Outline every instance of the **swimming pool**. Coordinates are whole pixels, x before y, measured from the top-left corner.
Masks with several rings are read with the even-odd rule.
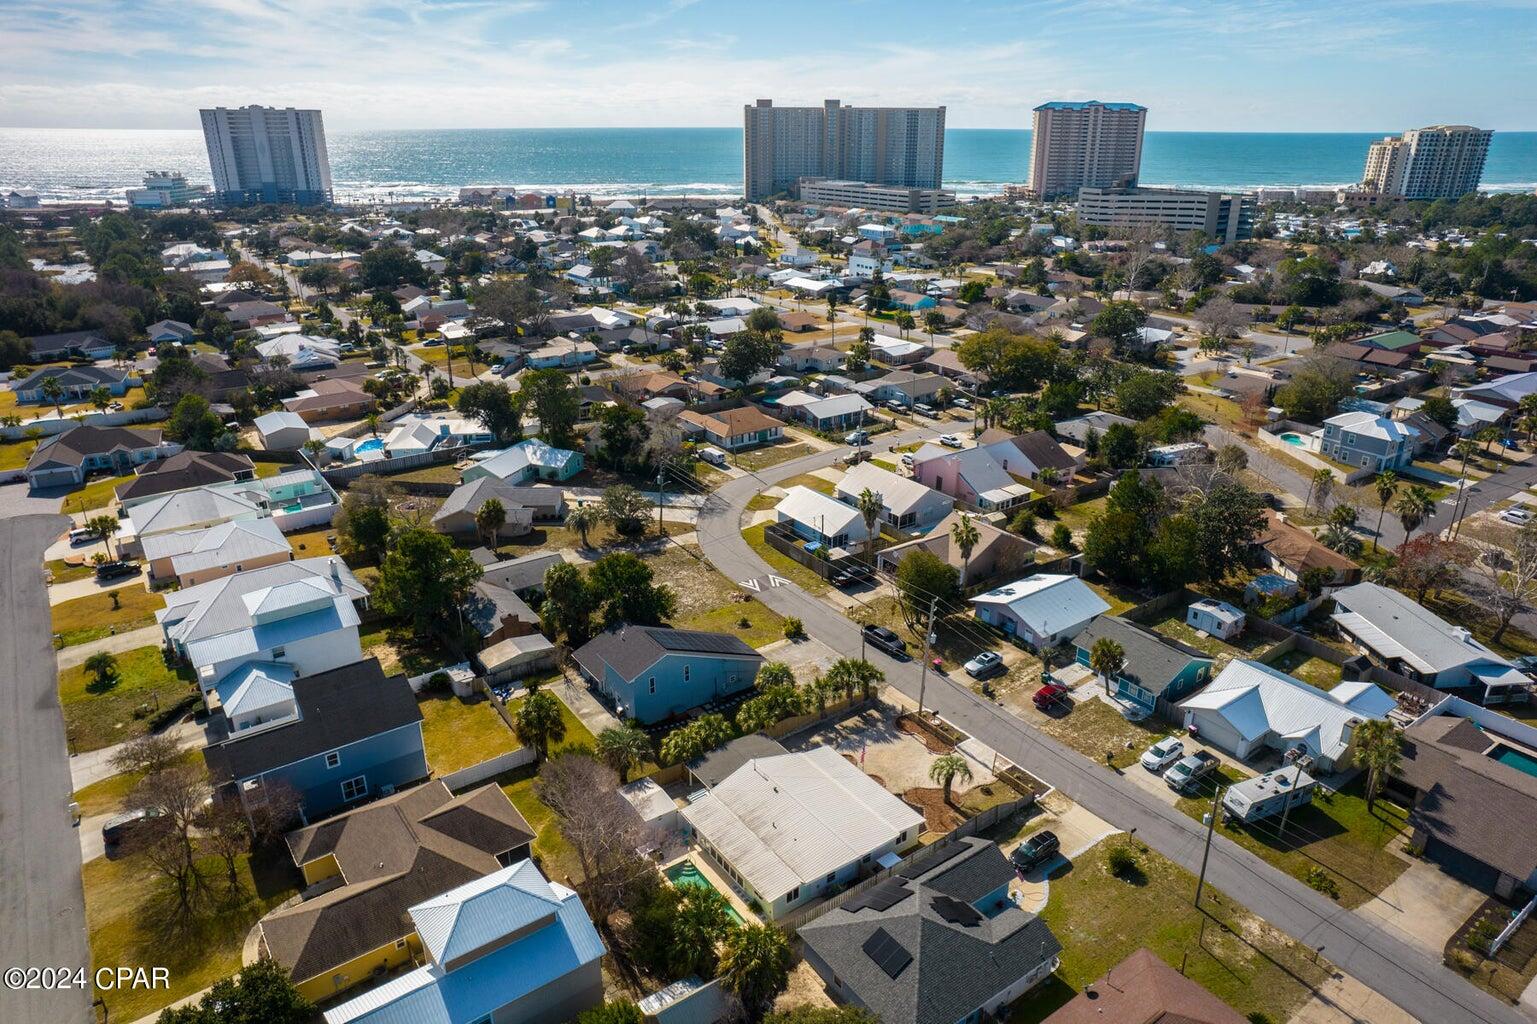
[[[385,446],[385,442],[382,438],[372,437],[361,442],[354,446],[354,452],[358,453],[376,451],[382,450]]]
[[[1293,432],[1280,434],[1280,438],[1284,443],[1295,446],[1305,446],[1305,441],[1301,436]]]
[[[696,865],[690,860],[686,859],[664,870],[664,875],[676,886],[690,886],[715,889],[707,877],[701,873]],[[744,920],[728,900],[728,913],[732,921],[737,924],[743,924]]]
[[[1532,776],[1537,776],[1537,758],[1523,751],[1499,744],[1488,755],[1508,766]]]

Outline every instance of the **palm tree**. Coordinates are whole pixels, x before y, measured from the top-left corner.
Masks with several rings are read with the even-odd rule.
[[[1313,473],[1310,479],[1308,498],[1304,506],[1305,510],[1312,507],[1312,500],[1316,494],[1318,498],[1318,505],[1321,510],[1327,501],[1328,495],[1331,491],[1334,479],[1332,471],[1326,468],[1320,468]]]
[[[940,328],[944,327],[946,321],[944,315],[936,310],[931,309],[924,314],[923,319],[925,327],[930,336],[930,343],[933,344],[935,334]]]
[[[964,592],[969,576],[969,559],[980,538],[979,532],[969,515],[962,515],[952,528],[951,537],[963,558],[963,565],[959,588]]]
[[[604,515],[600,507],[594,504],[590,505],[584,504],[571,511],[567,518],[567,524],[573,529],[577,530],[580,536],[581,543],[584,548],[588,547],[588,535],[589,531],[602,523],[604,519]]]
[[[113,548],[112,537],[122,529],[122,521],[115,515],[101,515],[89,519],[85,525],[103,539],[108,548],[109,553],[116,559],[117,553]]]
[[[595,739],[595,752],[599,760],[618,773],[620,784],[626,784],[629,771],[651,759],[653,755],[650,740],[644,732],[630,725],[622,724],[604,729]]]
[[[1375,491],[1379,504],[1379,517],[1373,541],[1373,549],[1377,550],[1383,522],[1386,510],[1397,493],[1399,482],[1396,472],[1392,470],[1385,470],[1377,475],[1374,485]]]
[[[873,554],[879,535],[877,524],[883,510],[882,498],[867,487],[858,495],[856,506],[862,517],[867,531],[868,540],[867,551]]]
[[[61,404],[65,391],[55,375],[44,379],[38,390],[44,399],[54,405],[58,416],[62,419],[62,411]]]
[[[104,687],[117,677],[118,667],[117,659],[109,652],[99,652],[90,656],[84,663],[84,668],[93,678],[97,687]]]
[[[929,779],[943,788],[943,800],[947,805],[952,803],[952,785],[957,778],[964,782],[971,782],[973,775],[966,759],[960,755],[951,753],[939,756],[931,764],[928,774]]]
[[[365,424],[375,438],[378,436],[380,419],[376,413],[369,413],[365,419]]]
[[[1368,811],[1370,811],[1385,779],[1395,771],[1398,765],[1401,751],[1401,732],[1386,720],[1367,720],[1355,729],[1356,761],[1367,770],[1366,796]]]
[[[795,680],[793,671],[788,664],[780,662],[767,662],[760,669],[756,679],[757,686],[760,691],[777,686],[795,686]]]
[[[902,333],[904,339],[907,334],[915,325],[915,320],[911,313],[904,311],[896,313],[893,319],[896,325]]]
[[[839,658],[827,671],[822,681],[831,691],[842,693],[845,699],[852,699],[856,692],[867,699],[877,686],[885,680],[884,674],[870,662],[861,659],[847,658]]]
[[[1111,679],[1119,674],[1125,666],[1126,654],[1124,647],[1116,641],[1108,637],[1101,637],[1095,641],[1091,648],[1089,667],[1102,678],[1107,696],[1111,693]]]
[[[475,513],[476,525],[483,539],[488,538],[488,546],[494,548],[500,531],[507,522],[506,508],[500,500],[494,497],[486,500]]]
[[[1400,548],[1407,544],[1411,535],[1434,511],[1434,501],[1429,491],[1421,485],[1411,485],[1407,492],[1400,497],[1395,505],[1395,511],[1405,532],[1404,541]]]
[[[748,925],[737,929],[727,937],[721,958],[719,976],[724,987],[740,1000],[749,1021],[755,1024],[761,1021],[774,998],[787,987],[793,957],[785,932],[772,925]]]
[[[1524,396],[1517,405],[1522,425],[1526,428],[1528,444],[1531,442],[1537,427],[1537,394]]]
[[[99,412],[103,412],[112,404],[112,395],[109,389],[104,386],[97,386],[90,391],[89,399],[93,407]]]
[[[549,693],[535,690],[522,700],[515,714],[515,730],[520,741],[534,749],[536,765],[547,758],[550,744],[562,741],[566,734],[566,726],[562,715],[560,701]]]
[[[830,335],[829,344],[835,347],[837,310],[839,305],[838,296],[830,294],[826,299],[827,312],[830,328]]]

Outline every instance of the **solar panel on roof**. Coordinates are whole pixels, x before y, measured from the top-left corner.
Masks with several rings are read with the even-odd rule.
[[[744,642],[734,636],[697,631],[658,629],[653,629],[648,631],[651,638],[665,650],[709,653],[736,654],[743,653]]]
[[[866,955],[892,979],[897,978],[913,958],[911,953],[883,928],[877,928],[864,943],[862,948]]]
[[[967,847],[959,842],[952,841],[947,845],[929,848],[940,851],[928,857],[916,856],[898,873],[902,878],[913,879],[925,874],[948,862],[965,851]]]
[[[872,909],[878,911],[884,911],[905,899],[910,893],[905,881],[899,878],[888,878],[860,893],[843,905],[844,910],[855,912],[862,909]]]
[[[930,903],[935,910],[945,921],[965,927],[975,926],[981,922],[983,916],[970,905],[948,896],[934,896]]]

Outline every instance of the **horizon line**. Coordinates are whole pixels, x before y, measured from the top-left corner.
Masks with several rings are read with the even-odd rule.
[[[378,131],[609,131],[742,130],[740,125],[563,125],[515,126],[357,127],[327,128],[339,132]],[[1325,135],[1391,135],[1418,129],[1410,128],[1394,130],[1370,129],[1298,129],[1276,130],[1240,129],[1161,129],[1147,128],[1144,134],[1190,134]],[[77,125],[44,126],[38,125],[0,125],[0,131],[20,130],[146,132],[159,131],[183,131],[201,133],[201,127],[128,127]],[[947,126],[945,131],[1032,131],[1031,126]],[[1529,128],[1488,128],[1496,134],[1537,134],[1537,126]]]

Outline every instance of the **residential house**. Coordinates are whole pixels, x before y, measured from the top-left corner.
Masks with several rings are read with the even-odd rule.
[[[294,550],[271,518],[230,522],[204,528],[162,533],[144,538],[141,543],[142,554],[148,565],[148,580],[152,585],[170,581],[185,589],[239,572],[293,560]]]
[[[1422,685],[1444,690],[1469,689],[1483,702],[1495,704],[1514,695],[1524,695],[1530,682],[1524,672],[1474,638],[1467,628],[1449,623],[1398,591],[1367,581],[1334,592],[1335,610],[1332,619],[1345,638],[1376,662]]]
[[[24,379],[13,383],[10,389],[16,394],[17,402],[23,404],[52,404],[54,400],[45,394],[44,387],[47,381],[55,381],[60,389],[60,401],[65,404],[90,401],[92,392],[101,387],[114,397],[123,397],[132,386],[139,383],[138,378],[132,378],[121,369],[93,366],[49,366],[36,370]]]
[[[318,820],[340,809],[424,780],[429,772],[423,742],[421,711],[405,675],[386,676],[375,657],[303,677],[292,664],[255,661],[248,663],[219,682],[209,701],[211,714],[205,729],[208,743],[203,752],[211,783],[224,799],[237,800],[248,815],[256,815],[276,801],[295,797],[306,820]]]
[[[337,556],[300,559],[241,572],[167,594],[166,607],[155,613],[166,645],[192,666],[201,692],[207,697],[231,673],[252,662],[281,662],[301,676],[324,672],[362,659],[356,601],[368,602],[368,591]]]
[[[1405,353],[1411,355],[1419,353],[1422,343],[1421,338],[1415,333],[1405,330],[1394,330],[1357,339],[1356,344],[1369,348]]]
[[[582,453],[554,447],[538,439],[527,439],[499,452],[487,453],[461,474],[462,483],[469,483],[484,477],[493,477],[505,483],[518,484],[538,480],[565,481],[582,471],[584,461]]]
[[[830,549],[848,548],[853,545],[863,545],[871,540],[871,535],[860,512],[856,508],[804,486],[798,485],[788,488],[786,494],[774,507],[775,522],[788,523],[795,534],[809,542],[821,544]]]
[[[949,386],[945,378],[933,373],[920,373],[907,370],[893,370],[885,375],[857,385],[855,389],[865,394],[872,399],[909,408],[914,404],[930,402],[941,388]]]
[[[527,859],[534,832],[499,787],[492,783],[456,796],[437,778],[287,834],[287,846],[306,883],[311,897],[268,913],[259,923],[259,950],[274,959],[308,1000],[327,999],[425,955],[423,941],[407,911],[415,905]]]
[[[907,554],[920,547],[932,553],[961,572],[961,584],[970,589],[1003,577],[1017,579],[1025,568],[1034,564],[1036,545],[1026,539],[963,511],[952,511],[923,537],[881,549],[878,558],[882,570],[894,573]],[[978,534],[978,540],[967,559],[953,540],[953,528],[963,519],[969,519]]]
[[[1400,469],[1413,461],[1418,433],[1412,426],[1367,411],[1353,411],[1339,414],[1324,421],[1319,450],[1328,457],[1351,466],[1360,466],[1376,471]]]
[[[1118,423],[1127,426],[1136,426],[1136,421],[1109,412],[1097,411],[1053,424],[1053,429],[1057,435],[1071,439],[1081,446],[1087,443],[1091,431],[1101,438],[1109,427]]]
[[[237,453],[182,451],[176,454],[141,465],[134,479],[117,487],[115,492],[120,506],[125,509],[166,493],[230,481],[255,479],[255,467],[249,456]]]
[[[1076,466],[1076,462],[1045,431],[1034,431],[1028,434],[987,441],[975,447],[954,451],[928,443],[914,454],[913,479],[948,495],[967,506],[987,512],[1006,510],[1029,501],[1038,493],[1024,481],[1040,479],[1042,472],[1048,470],[1060,476],[1068,476]]]
[[[333,339],[297,333],[286,333],[258,343],[255,349],[264,361],[269,361],[280,357],[287,361],[287,367],[296,372],[332,369],[338,366],[341,360],[340,343]]]
[[[1245,1024],[1254,1018],[1241,1015],[1198,983],[1167,964],[1145,946],[1129,955],[1046,1018],[1043,1024],[1109,1024],[1114,1021],[1129,1024]]]
[[[25,339],[32,359],[36,362],[48,362],[74,358],[102,359],[111,358],[119,347],[109,339],[104,331],[97,329],[77,331],[29,337]]]
[[[1350,558],[1327,547],[1312,534],[1287,522],[1283,514],[1271,509],[1264,509],[1265,527],[1256,539],[1254,550],[1260,563],[1284,579],[1299,583],[1304,573],[1312,569],[1329,569],[1332,573],[1331,586],[1348,586],[1361,580],[1362,567]]]
[[[752,759],[680,811],[692,831],[699,852],[756,901],[770,920],[838,891],[872,871],[900,863],[900,854],[916,845],[924,826],[924,817],[892,794],[832,747],[818,746],[805,751]]]
[[[764,658],[739,638],[729,634],[629,625],[605,631],[578,649],[572,657],[597,690],[617,707],[621,717],[649,724],[674,718],[702,705],[752,688]]]
[[[265,451],[296,451],[318,434],[313,433],[308,423],[299,413],[285,410],[267,413],[256,417],[252,423]]]
[[[1330,356],[1352,364],[1355,371],[1381,374],[1409,369],[1414,364],[1416,356],[1413,352],[1371,347],[1361,344],[1338,344],[1330,346],[1329,351]]]
[[[634,402],[639,403],[659,397],[666,397],[687,401],[693,390],[690,383],[677,375],[666,371],[649,371],[614,380],[612,384],[614,390]]]
[[[606,949],[574,890],[547,880],[532,860],[523,860],[410,907],[406,912],[426,955],[425,964],[325,1013],[326,1024],[458,1024],[484,1021],[499,1024],[553,1024],[573,1020],[605,1001],[602,962]]]
[[[564,514],[565,503],[562,491],[556,487],[520,486],[509,484],[493,476],[483,476],[460,485],[446,498],[432,519],[434,529],[446,534],[482,538],[483,533],[475,519],[480,509],[487,501],[494,499],[502,505],[506,520],[498,531],[498,537],[514,537],[530,533],[536,522],[546,523],[560,520]]]
[[[811,428],[823,432],[836,432],[858,427],[868,422],[868,416],[873,407],[863,396],[856,394],[846,394],[827,397],[819,397],[800,391],[793,391],[779,397],[775,402],[778,407],[788,410],[791,415]]]
[[[196,329],[190,325],[180,321],[165,319],[149,325],[146,329],[147,337],[152,344],[173,343],[187,344],[193,341],[197,334]]]
[[[801,333],[819,329],[823,324],[816,315],[806,311],[776,311],[780,326],[783,331],[793,333]]]
[[[253,299],[245,301],[237,301],[221,304],[222,311],[227,321],[238,330],[247,330],[266,325],[291,321],[288,312],[282,307],[264,300]]]
[[[1354,732],[1366,719],[1384,719],[1398,704],[1381,688],[1366,682],[1342,682],[1330,691],[1321,690],[1260,662],[1240,659],[1229,663],[1202,691],[1184,700],[1180,706],[1187,732],[1243,761],[1268,750],[1279,756],[1295,750],[1312,760],[1309,769],[1315,776],[1348,769],[1352,764]]]
[[[897,873],[858,893],[799,929],[805,960],[817,971],[838,1003],[861,1007],[884,1024],[958,1024],[1007,1018],[1011,1005],[1056,972],[1061,946],[1044,919],[1013,904],[1008,891],[1016,873],[997,844],[974,836],[946,841],[915,854]]]
[[[971,598],[977,619],[1027,643],[1039,651],[1076,635],[1096,617],[1110,610],[1110,605],[1078,577],[1059,574],[1037,574]]]
[[[375,398],[354,381],[347,379],[314,380],[308,387],[296,393],[294,397],[281,400],[284,409],[299,416],[306,424],[337,420],[360,419],[373,412],[377,404]]]
[[[707,443],[732,451],[779,442],[783,436],[783,424],[751,405],[705,413],[691,410],[678,413],[678,421],[686,435],[702,436]]]
[[[24,474],[32,490],[83,484],[92,473],[104,472],[116,475],[125,475],[144,465],[170,457],[182,451],[182,445],[165,439],[160,429],[76,425],[39,443],[25,466]]]
[[[914,480],[900,476],[867,462],[854,465],[834,487],[834,496],[848,505],[856,506],[862,492],[867,489],[878,496],[882,503],[881,520],[901,532],[925,532],[952,513],[955,500]]]
[[[526,364],[533,369],[542,369],[555,368],[567,369],[579,367],[591,363],[597,359],[599,354],[597,346],[588,341],[570,340],[556,340],[526,353]]]
[[[1093,647],[1099,640],[1109,640],[1120,646],[1124,654],[1123,666],[1108,683],[1100,681],[1114,698],[1146,712],[1175,717],[1174,704],[1207,681],[1214,665],[1213,659],[1199,651],[1117,616],[1100,615],[1075,635],[1072,640],[1077,664],[1090,668]]]
[[[979,383],[979,377],[963,365],[953,349],[940,349],[933,351],[923,358],[919,365],[920,369],[937,373],[968,390],[976,388]]]
[[[282,529],[292,530],[329,523],[340,500],[321,475],[309,468],[289,470],[270,477],[238,480],[168,492],[136,503],[123,510],[122,529],[116,540],[120,549],[133,554],[144,538],[166,532],[211,526],[226,522],[274,518]]]
[[[1537,819],[1537,776],[1529,769],[1537,755],[1530,726],[1455,700],[1435,714],[1415,722],[1403,731],[1399,758],[1388,784],[1389,795],[1409,808],[1410,846],[1432,861],[1457,869],[1460,878],[1474,873],[1486,889],[1508,901],[1537,890],[1537,844],[1532,843],[1531,822]]]
[[[1487,382],[1476,384],[1455,390],[1453,395],[1507,408],[1516,408],[1522,399],[1537,392],[1537,372],[1527,372],[1506,375]]]
[[[778,366],[801,373],[810,372],[831,373],[841,371],[847,360],[847,354],[831,346],[810,344],[789,347],[778,359]]]

